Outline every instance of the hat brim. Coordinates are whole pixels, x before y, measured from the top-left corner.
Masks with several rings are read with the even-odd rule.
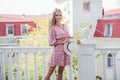
[[[69,42],[64,44],[64,50],[66,54],[70,55],[77,56],[79,52],[79,45],[77,44],[77,40],[73,39],[72,38]]]

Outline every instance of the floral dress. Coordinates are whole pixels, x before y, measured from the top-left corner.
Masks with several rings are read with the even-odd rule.
[[[49,28],[48,33],[48,40],[50,45],[53,45],[53,47],[50,58],[49,57],[48,64],[50,66],[63,66],[70,65],[70,56],[68,55],[64,52],[64,48],[62,44],[60,45],[54,46],[54,44],[58,41],[64,41],[65,37],[67,38],[71,37],[70,36],[68,32],[67,26],[63,25],[63,28],[61,28],[57,26],[53,26]]]

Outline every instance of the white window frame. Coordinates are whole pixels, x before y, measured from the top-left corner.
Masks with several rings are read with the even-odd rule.
[[[107,24],[105,25],[104,36],[109,37],[113,36],[112,35],[112,28],[113,28],[112,24]],[[108,25],[109,25],[109,26],[108,27]]]
[[[23,36],[28,35],[28,28],[27,24],[22,24],[20,25],[21,27],[21,35]],[[27,33],[25,34],[22,33],[23,29],[23,26],[26,26],[27,28]]]
[[[6,36],[14,36],[14,29],[14,24],[6,24]],[[13,33],[13,34],[8,34],[8,27],[9,27],[12,26],[13,28],[12,27]]]

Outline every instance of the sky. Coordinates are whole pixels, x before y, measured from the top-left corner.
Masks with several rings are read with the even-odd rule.
[[[52,0],[0,0],[0,14],[4,13],[9,14],[17,14],[15,13],[20,14],[38,14],[36,15],[42,14],[46,14],[51,12],[56,7],[56,3]]]
[[[46,14],[51,13],[53,10],[54,9],[58,6],[57,5],[54,1],[55,0],[0,0],[0,14],[37,14],[35,15]],[[118,7],[120,8],[120,0],[103,0],[102,3],[103,1],[103,6],[105,10],[107,10],[112,9]]]
[[[118,8],[120,8],[120,0],[102,0],[102,3],[105,11],[108,10]]]

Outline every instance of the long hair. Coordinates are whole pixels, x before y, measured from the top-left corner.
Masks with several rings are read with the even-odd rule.
[[[57,23],[56,22],[55,18],[56,12],[61,12],[62,13],[60,9],[55,9],[52,14],[52,17],[49,22],[49,27],[53,26]]]

